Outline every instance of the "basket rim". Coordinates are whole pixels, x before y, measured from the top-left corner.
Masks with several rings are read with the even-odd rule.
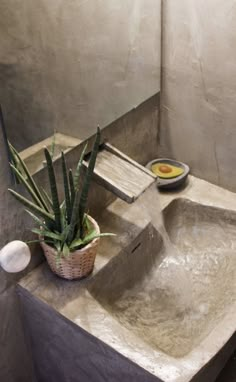
[[[88,249],[92,248],[100,239],[99,237],[94,239],[85,246],[83,248],[75,250],[76,251],[70,251],[70,255],[76,254],[78,253],[83,254],[83,253],[88,251]],[[100,228],[97,222],[94,218],[87,214],[87,216],[94,227],[98,235],[99,233],[100,235]],[[54,251],[56,255],[58,252],[55,247],[54,247],[44,242],[46,241],[40,241],[40,245],[43,247],[47,248],[51,251]],[[42,235],[41,237],[43,237]]]

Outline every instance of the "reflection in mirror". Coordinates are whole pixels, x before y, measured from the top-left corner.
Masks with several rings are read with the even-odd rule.
[[[16,3],[11,0],[1,0],[0,5],[1,22],[0,31],[0,100],[3,110],[7,135],[10,141],[21,154],[33,174],[42,166],[43,156],[43,146],[55,147],[55,159],[61,150],[69,150],[94,133],[97,125],[103,128],[158,92],[160,88],[160,58],[161,0],[128,0],[124,1],[110,0],[101,1],[97,0],[58,2],[39,0],[35,2],[28,0]]]

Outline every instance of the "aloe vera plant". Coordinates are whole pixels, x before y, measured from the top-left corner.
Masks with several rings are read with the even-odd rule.
[[[104,233],[98,235],[96,231],[91,225],[86,212],[87,206],[88,193],[92,178],[100,143],[100,129],[98,128],[93,148],[90,157],[89,163],[83,178],[83,182],[81,182],[81,170],[86,151],[87,145],[86,144],[80,158],[74,176],[71,169],[67,169],[66,159],[62,151],[61,160],[64,189],[64,200],[60,203],[58,194],[58,190],[52,157],[47,148],[44,151],[47,167],[50,189],[50,195],[36,184],[26,165],[14,147],[9,143],[12,160],[10,165],[16,178],[24,187],[30,196],[31,200],[11,189],[9,191],[25,208],[26,212],[30,215],[37,225],[32,231],[40,236],[41,239],[36,241],[44,241],[55,248],[59,254],[67,256],[72,252],[85,246],[90,242],[97,237],[112,235],[114,234]]]

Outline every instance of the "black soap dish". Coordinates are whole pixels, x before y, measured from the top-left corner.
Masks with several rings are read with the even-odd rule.
[[[147,168],[151,171],[152,171],[152,167],[154,164],[163,163],[161,164],[172,165],[180,168],[184,171],[181,175],[171,178],[162,178],[158,176],[157,179],[157,185],[159,189],[166,190],[173,190],[181,186],[183,186],[187,179],[190,169],[188,165],[184,163],[167,158],[159,158],[153,160],[146,165],[146,169]]]

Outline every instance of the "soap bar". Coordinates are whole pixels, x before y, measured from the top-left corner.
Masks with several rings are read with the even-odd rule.
[[[185,170],[180,167],[175,166],[168,163],[164,163],[157,163],[152,165],[151,169],[153,173],[161,178],[170,179],[170,178],[174,178],[183,174],[184,171]]]

